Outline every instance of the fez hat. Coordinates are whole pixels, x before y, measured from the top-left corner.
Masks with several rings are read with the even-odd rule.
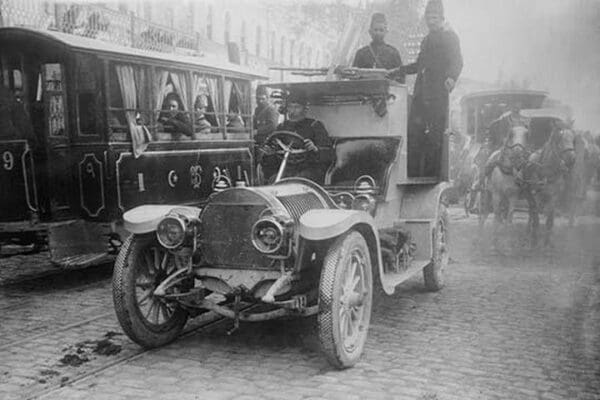
[[[371,18],[371,26],[377,23],[387,24],[385,14],[378,12],[376,13],[374,13]]]
[[[264,86],[258,86],[256,90],[256,96],[263,96],[263,95],[268,97],[268,91],[266,87]]]
[[[444,9],[443,5],[442,0],[429,0],[426,6],[425,13],[426,14],[437,14],[443,17],[444,15]]]
[[[309,105],[308,104],[308,99],[305,93],[301,92],[292,92],[287,96],[286,100],[286,104],[295,103],[305,106]]]

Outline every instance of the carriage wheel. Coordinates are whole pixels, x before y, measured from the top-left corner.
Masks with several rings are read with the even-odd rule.
[[[157,286],[176,270],[173,257],[168,251],[158,244],[154,235],[133,235],[128,238],[122,246],[116,260],[113,275],[113,298],[115,310],[120,324],[125,333],[134,341],[144,347],[150,348],[160,346],[170,342],[178,336],[187,321],[188,313],[176,303],[166,302],[160,298],[154,296],[153,293]]]
[[[436,224],[432,233],[432,250],[433,256],[431,261],[423,270],[425,286],[429,291],[437,291],[441,289],[444,283],[443,278],[443,273],[448,264],[449,258],[448,216],[446,207],[440,203]]]
[[[318,332],[322,350],[330,363],[337,368],[347,368],[353,366],[361,356],[367,336],[371,313],[373,284],[370,254],[366,241],[361,234],[355,231],[351,232],[337,239],[328,251],[324,261],[320,282],[319,296]]]

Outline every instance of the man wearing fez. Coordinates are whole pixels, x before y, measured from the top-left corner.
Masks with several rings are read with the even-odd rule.
[[[256,96],[256,100],[257,106],[254,112],[254,117],[253,124],[256,131],[255,136],[255,140],[258,145],[261,145],[268,136],[275,131],[278,123],[279,114],[275,107],[269,101],[267,89],[263,86],[257,87]]]
[[[388,31],[385,15],[381,13],[375,13],[372,17],[369,31],[372,41],[370,44],[358,50],[355,56],[353,67],[359,68],[374,69],[378,68],[395,71],[392,78],[404,84],[404,72],[398,68],[402,66],[402,61],[398,50],[384,41],[386,35]]]
[[[453,89],[462,70],[463,64],[458,35],[444,22],[444,10],[441,0],[429,0],[425,12],[425,18],[429,31],[420,46],[420,51],[416,62],[400,68],[405,74],[417,74],[408,125],[408,168],[409,176],[439,176],[440,170],[442,136],[447,126],[448,120],[449,94]]]

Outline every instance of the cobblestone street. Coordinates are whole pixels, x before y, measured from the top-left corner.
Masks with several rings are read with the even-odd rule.
[[[421,274],[401,285],[392,297],[377,295],[364,357],[354,369],[334,371],[320,354],[310,320],[279,321],[241,325],[240,330],[228,337],[229,322],[214,322],[211,314],[189,325],[188,333],[168,347],[144,352],[122,334],[112,308],[109,271],[105,268],[70,273],[68,277],[52,276],[0,287],[0,307],[3,315],[0,331],[0,399],[38,398],[57,399],[417,399],[421,400],[484,399],[600,399],[600,249],[598,245],[600,222],[581,218],[577,226],[569,229],[561,218],[555,231],[555,248],[530,250],[521,245],[525,221],[519,218],[504,236],[507,242],[505,254],[494,253],[488,247],[490,224],[483,238],[478,236],[476,218],[463,218],[461,210],[452,210],[452,260],[446,275],[446,287],[438,293],[425,292]]]

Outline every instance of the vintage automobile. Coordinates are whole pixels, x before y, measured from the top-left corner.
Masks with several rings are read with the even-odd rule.
[[[212,179],[201,178],[201,167],[209,174],[227,175],[233,180],[241,176],[251,184],[253,179],[251,125],[251,81],[266,77],[244,67],[205,57],[196,57],[140,49],[62,32],[15,27],[0,28],[0,81],[18,101],[32,133],[27,137],[11,134],[7,128],[0,132],[0,186],[12,189],[0,191],[0,244],[18,244],[39,249],[48,245],[52,261],[60,266],[79,267],[113,260],[122,239],[121,218],[125,210],[150,202],[195,203],[212,193]],[[184,134],[162,120],[168,99],[176,99],[181,107],[177,116],[188,131]],[[244,127],[231,127],[228,121],[243,118]],[[7,112],[0,115],[2,128],[9,125]]]
[[[364,348],[370,321],[374,288],[380,284],[385,293],[392,294],[397,285],[419,271],[423,271],[425,286],[434,292],[443,286],[443,270],[448,262],[448,219],[441,197],[446,185],[442,178],[444,171],[434,177],[407,177],[407,87],[385,79],[274,84],[269,87],[290,95],[301,90],[311,102],[309,116],[322,121],[334,141],[335,159],[331,165],[323,166],[323,185],[305,179],[285,176],[288,158],[302,156],[304,149],[299,136],[291,131],[274,132],[267,140],[277,146],[281,162],[276,181],[270,185],[249,187],[243,182],[217,181],[212,196],[194,206],[144,205],[124,213],[124,225],[131,233],[117,257],[113,279],[114,304],[120,325],[130,338],[145,348],[159,346],[176,339],[188,319],[208,310],[233,320],[235,329],[240,321],[259,321],[292,316],[316,316],[318,335],[323,352],[332,365],[339,368],[350,367],[358,361]],[[447,171],[447,157],[442,158]]]

